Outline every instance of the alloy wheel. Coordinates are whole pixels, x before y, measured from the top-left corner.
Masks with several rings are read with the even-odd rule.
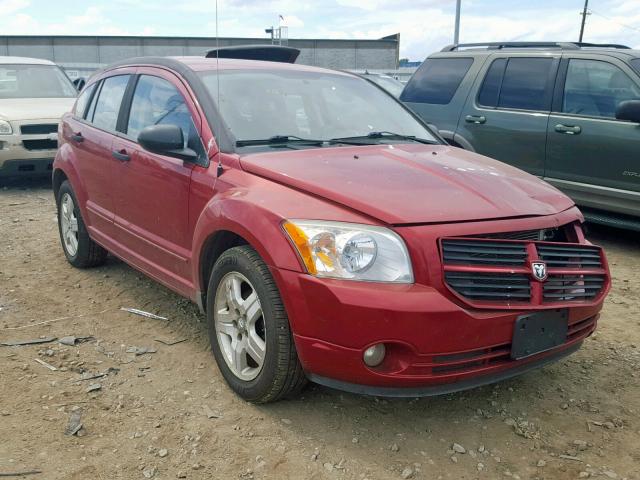
[[[229,272],[221,280],[217,288],[214,303],[214,322],[217,340],[226,364],[235,376],[244,381],[250,381],[256,378],[262,369],[266,354],[266,332],[263,312],[257,292],[249,280],[243,275],[238,272]]]
[[[78,248],[78,220],[75,211],[75,207],[73,199],[69,193],[64,193],[61,200],[59,216],[60,214],[60,225],[64,246],[69,256],[73,257],[77,254]]]

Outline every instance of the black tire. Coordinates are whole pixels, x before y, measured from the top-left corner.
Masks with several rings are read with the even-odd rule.
[[[95,267],[104,264],[107,256],[107,251],[91,239],[82,218],[77,199],[68,181],[65,180],[60,186],[56,200],[57,208],[59,233],[62,247],[66,257],[70,264],[77,268],[86,268]],[[73,203],[73,212],[77,221],[77,248],[75,252],[69,251],[64,239],[62,221],[62,201],[66,194],[70,196]]]
[[[298,359],[287,315],[279,291],[267,266],[255,250],[247,245],[230,248],[220,256],[213,267],[208,286],[207,299],[207,319],[212,350],[221,373],[232,390],[245,400],[255,403],[267,403],[293,396],[302,390],[308,382]],[[234,374],[227,364],[223,355],[216,331],[214,317],[214,304],[217,290],[223,278],[232,271],[239,273],[248,279],[258,296],[262,310],[262,317],[264,324],[266,352],[261,370],[253,380],[245,381]]]

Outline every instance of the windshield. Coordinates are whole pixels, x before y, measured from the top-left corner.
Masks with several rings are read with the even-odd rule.
[[[385,75],[365,75],[365,78],[375,83],[386,90],[397,98],[399,97],[403,90],[404,86],[401,82],[397,80],[392,77]]]
[[[216,71],[207,71],[200,74],[213,99],[217,104],[223,119],[237,141],[268,138],[276,136],[294,136],[307,139],[328,140],[338,137],[365,137],[373,132],[392,132],[397,135],[410,136],[437,142],[433,135],[393,98],[362,78],[329,72],[283,70],[233,70],[220,72],[219,80],[220,88],[218,100]]]
[[[73,85],[63,72],[57,66],[51,65],[0,64],[0,99],[23,98],[71,98],[76,96],[77,92]]]

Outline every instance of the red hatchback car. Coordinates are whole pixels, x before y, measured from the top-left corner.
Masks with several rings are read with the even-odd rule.
[[[95,75],[61,123],[53,179],[62,245],[68,261],[77,268],[102,264],[108,251],[178,293],[193,300],[206,312],[213,354],[226,381],[241,397],[254,402],[273,401],[301,390],[308,379],[335,388],[376,395],[417,396],[450,392],[504,379],[571,354],[594,329],[611,280],[603,250],[584,239],[581,214],[568,197],[537,178],[499,162],[445,144],[429,127],[388,93],[363,79],[348,73],[284,63],[187,57],[134,59],[116,64]]]

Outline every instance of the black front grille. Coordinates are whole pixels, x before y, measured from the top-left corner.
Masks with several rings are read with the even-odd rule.
[[[36,134],[40,135],[45,134],[56,133],[58,128],[58,124],[31,124],[29,125],[22,125],[20,128],[22,134],[29,135]]]
[[[597,246],[560,241],[556,242],[529,240],[506,240],[472,237],[454,237],[440,239],[441,259],[443,264],[444,284],[457,295],[481,308],[492,306],[510,309],[514,302],[521,306],[533,306],[563,302],[591,302],[597,300],[608,287],[609,279],[602,250]],[[534,274],[533,265],[540,261],[546,264],[548,278],[541,280]]]
[[[604,285],[605,279],[603,275],[590,275],[576,274],[574,275],[550,275],[543,286],[543,298],[547,301],[572,301],[589,300],[595,298],[601,291]]]
[[[602,268],[602,261],[600,255],[600,250],[596,247],[582,246],[576,247],[561,245],[543,245],[537,247],[539,257],[546,263],[548,267],[567,268]]]
[[[496,242],[465,240],[447,240],[442,241],[444,261],[448,264],[487,265],[520,266],[526,264],[527,254],[525,244],[521,244],[506,242]]]
[[[31,140],[23,140],[23,144],[26,150],[49,150],[58,148],[58,144],[57,140],[43,139],[35,139]]]
[[[494,233],[489,234],[473,235],[472,237],[491,239],[520,240],[527,241],[543,241],[566,242],[567,240],[564,227],[563,229],[556,228],[549,228],[545,229],[508,232]]]
[[[446,272],[445,277],[446,281],[450,287],[463,296],[473,300],[483,300],[496,302],[507,301],[517,301],[528,302],[531,297],[530,279],[525,274],[505,274],[499,273],[495,274],[487,273],[465,272]]]

